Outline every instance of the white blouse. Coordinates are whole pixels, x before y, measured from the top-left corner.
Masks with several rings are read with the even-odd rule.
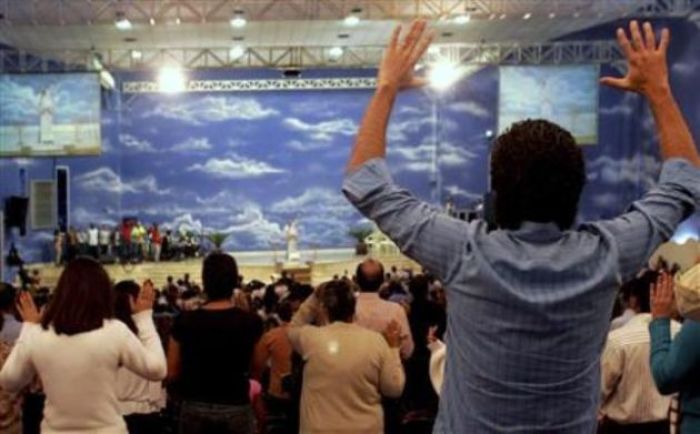
[[[134,315],[134,320],[139,330],[138,338],[119,320],[105,320],[102,328],[70,336],[56,334],[52,328],[45,330],[38,324],[24,323],[19,337],[8,359],[0,372],[0,386],[8,391],[18,391],[30,383],[38,373],[47,397],[41,430],[43,434],[64,433],[123,434],[128,432],[121,414],[117,392],[117,381],[119,369],[123,367],[140,376],[152,381],[159,381],[165,377],[167,370],[165,355],[152,318],[152,311],[148,310]]]

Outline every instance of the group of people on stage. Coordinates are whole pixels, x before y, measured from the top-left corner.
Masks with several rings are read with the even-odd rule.
[[[125,219],[117,226],[89,224],[86,228],[78,228],[71,226],[65,231],[60,228],[55,230],[53,243],[55,264],[60,265],[79,256],[89,256],[104,262],[142,262],[148,260],[156,262],[163,260],[177,260],[196,257],[200,252],[201,237],[192,231],[180,230],[174,233],[170,230],[163,231],[158,224],[154,223],[147,227],[137,219]]]
[[[43,433],[144,433],[177,432],[182,434],[323,433],[380,433],[494,434],[503,432],[577,434],[700,432],[700,321],[685,304],[700,301],[700,284],[682,286],[692,294],[674,299],[674,269],[647,269],[650,256],[700,204],[700,154],[670,88],[666,55],[671,37],[666,29],[658,37],[650,23],[633,22],[616,33],[629,67],[624,78],[604,77],[601,83],[645,96],[655,118],[663,167],[658,183],[618,218],[575,226],[578,204],[586,179],[584,155],[569,132],[545,119],[518,122],[494,140],[490,161],[493,221],[463,221],[421,201],[394,183],[386,162],[388,120],[399,91],[420,86],[425,80],[415,76],[416,64],[433,40],[425,21],[415,21],[404,35],[400,26],[393,32],[379,69],[376,90],[369,103],[346,168],[342,191],[351,203],[425,270],[417,275],[396,270],[387,275],[382,262],[369,258],[360,262],[353,277],[332,279],[315,287],[299,284],[287,275],[269,285],[257,281],[245,286],[233,256],[217,251],[204,257],[200,285],[169,282],[159,293],[151,281],[112,283],[101,263],[83,256],[68,262],[45,308],[38,307],[29,292],[20,293],[16,306],[7,286],[0,291],[3,312],[0,335],[0,430],[19,433],[22,396],[29,421],[23,429],[35,429],[39,419]],[[625,309],[612,320],[611,316],[621,285]]]

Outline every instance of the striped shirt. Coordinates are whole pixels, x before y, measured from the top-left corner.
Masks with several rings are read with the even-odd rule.
[[[446,371],[434,433],[528,433],[589,434],[595,430],[600,396],[600,356],[609,328],[609,318],[620,277],[629,278],[636,274],[656,248],[670,237],[677,225],[693,211],[700,197],[700,171],[684,160],[672,159],[664,163],[659,184],[633,205],[629,212],[614,220],[584,225],[575,230],[560,231],[554,224],[524,222],[519,230],[488,230],[486,222],[476,220],[468,223],[447,216],[443,211],[421,201],[394,184],[383,159],[373,159],[346,176],[343,189],[350,201],[396,243],[405,254],[414,259],[444,282],[448,301],[447,348]]]
[[[668,419],[671,396],[663,396],[658,392],[651,374],[650,361],[650,336],[648,327],[651,320],[651,314],[645,313],[636,315],[624,326],[615,330],[610,333],[601,359],[602,371],[602,400],[601,413],[613,421],[622,424],[654,422]],[[673,336],[680,328],[680,323],[674,322],[672,326]]]

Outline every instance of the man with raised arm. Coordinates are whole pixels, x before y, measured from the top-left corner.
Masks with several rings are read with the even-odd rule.
[[[394,184],[385,163],[387,122],[398,91],[423,84],[413,74],[414,66],[432,40],[424,22],[415,22],[402,40],[400,27],[394,32],[379,70],[377,89],[369,105],[352,152],[343,189],[350,201],[385,232],[402,250],[442,280],[448,296],[447,361],[435,433],[591,433],[595,430],[600,388],[600,356],[609,325],[609,317],[619,280],[634,276],[657,246],[670,237],[677,225],[693,211],[700,198],[700,158],[686,124],[670,91],[666,61],[669,33],[664,31],[658,44],[651,24],[630,23],[631,42],[623,28],[617,33],[630,67],[624,78],[604,78],[601,83],[645,95],[652,109],[659,132],[664,163],[658,184],[619,218],[572,228],[585,178],[584,156],[569,132],[546,120],[530,120],[517,123],[496,139],[491,156],[491,174],[497,230],[489,231],[486,223],[478,220],[467,223],[449,217]]]

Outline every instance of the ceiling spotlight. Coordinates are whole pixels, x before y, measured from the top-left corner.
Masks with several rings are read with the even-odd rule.
[[[552,19],[556,18],[556,13],[552,12],[550,13],[549,13],[548,17],[550,18],[548,19]]]
[[[233,47],[232,47],[229,52],[230,60],[235,61],[239,59],[245,54],[246,50],[242,47],[243,46],[237,45]]]
[[[231,18],[230,23],[231,27],[237,28],[241,28],[246,26],[247,22],[244,12],[241,10],[235,10],[234,13],[233,17]]]
[[[128,30],[132,28],[132,24],[128,18],[122,13],[121,12],[117,14],[117,16],[115,20],[115,26],[120,30],[124,31]]]
[[[160,92],[169,93],[175,93],[184,91],[186,88],[186,78],[184,72],[178,67],[167,66],[160,69],[157,81]]]
[[[143,55],[143,53],[139,50],[132,50],[131,53],[131,58],[134,60],[138,60],[142,59]]]
[[[506,19],[507,15],[505,14],[501,14],[499,17],[500,20],[502,20]]]
[[[458,25],[463,25],[468,23],[471,19],[471,15],[469,14],[463,14],[456,16],[453,20],[454,23]]]
[[[523,19],[525,20],[529,20],[532,16],[532,14],[528,12],[523,15]]]
[[[445,90],[458,81],[461,76],[461,73],[459,67],[456,63],[445,60],[443,60],[432,65],[428,74],[429,81],[432,87],[440,91]]]
[[[579,11],[575,11],[573,15],[574,18],[578,18],[580,17],[580,13]]]
[[[343,48],[339,46],[335,46],[329,50],[329,55],[332,59],[336,59],[340,58],[343,54],[344,52]]]
[[[180,17],[177,17],[174,22],[175,22],[175,25],[179,25],[181,24],[181,20]]]
[[[354,8],[349,15],[345,17],[344,22],[345,25],[349,27],[353,27],[358,25],[361,21],[361,17],[360,16],[362,12],[362,8]]]
[[[149,24],[152,26],[153,26],[157,23],[156,22],[155,18],[151,17],[149,20]]]
[[[488,138],[493,138],[494,134],[493,130],[490,129],[485,132],[485,137]]]
[[[489,15],[488,19],[492,21],[496,19],[497,15],[494,13],[493,13]]]

